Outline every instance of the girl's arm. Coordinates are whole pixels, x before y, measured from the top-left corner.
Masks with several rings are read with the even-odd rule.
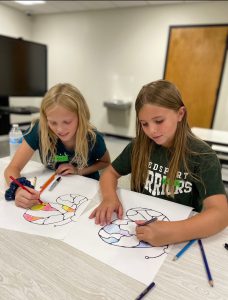
[[[105,168],[109,165],[111,161],[110,160],[110,156],[108,150],[106,150],[105,154],[92,165],[88,167],[86,167],[80,170],[79,168],[78,170],[78,174],[84,176]]]
[[[25,140],[24,140],[20,146],[17,150],[12,160],[4,172],[5,179],[8,185],[10,185],[10,180],[9,176],[14,176],[12,177],[17,178],[21,177],[21,171],[27,163],[31,158],[34,152],[34,150],[29,146]],[[24,190],[19,187],[16,191],[15,198],[15,202],[16,206],[17,206],[25,208],[29,208],[33,206],[34,205],[39,204],[39,193],[33,189],[28,187],[26,187],[30,190],[31,194]]]
[[[119,219],[121,219],[123,214],[123,208],[121,203],[118,197],[116,192],[118,179],[120,176],[114,169],[110,164],[101,176],[100,181],[100,186],[102,197],[102,201],[100,205],[93,211],[89,218],[95,218],[95,223],[98,224],[102,225],[109,224],[111,221],[113,213],[116,212]]]
[[[218,194],[209,197],[204,200],[204,208],[202,212],[188,219],[181,221],[166,222],[164,221],[158,221],[145,226],[140,226],[136,227],[136,232],[138,239],[149,243],[155,246],[159,246],[176,243],[187,241],[194,239],[204,238],[213,235],[217,233],[223,229],[228,225],[228,205],[226,196],[222,194]]]
[[[29,146],[25,140],[24,139],[21,145],[20,145],[15,154],[9,165],[7,167],[4,172],[5,179],[8,185],[9,185],[11,180],[10,180],[9,176],[14,176],[12,177],[17,178],[21,177],[21,171],[25,166],[27,163],[31,158],[34,152],[34,150]]]
[[[60,164],[56,171],[57,174],[66,175],[75,174],[79,175],[84,176],[88,175],[102,169],[106,168],[110,163],[110,158],[109,153],[110,152],[106,151],[102,158],[98,159],[93,165],[86,167],[82,169],[79,169],[75,167],[70,163]]]

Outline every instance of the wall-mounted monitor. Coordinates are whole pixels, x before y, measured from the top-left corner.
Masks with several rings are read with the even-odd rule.
[[[47,46],[43,44],[27,41],[20,38],[14,38],[0,35],[0,97],[11,96],[43,96],[47,90]]]

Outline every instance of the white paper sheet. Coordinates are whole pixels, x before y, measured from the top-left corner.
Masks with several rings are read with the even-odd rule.
[[[68,244],[84,252],[139,281],[147,285],[152,282],[159,269],[166,257],[171,246],[157,247],[152,247],[145,243],[139,242],[135,235],[135,220],[148,220],[156,216],[158,220],[173,221],[186,219],[192,211],[191,207],[181,205],[168,201],[140,194],[125,190],[120,190],[119,195],[124,207],[124,216],[123,220],[114,219],[110,225],[102,226],[96,225],[93,220],[87,219],[92,210],[82,215],[79,222],[74,224],[64,240]]]
[[[80,176],[63,176],[61,180],[54,190],[48,192],[48,186],[41,195],[41,200],[49,204],[43,205],[38,205],[28,210],[16,207],[14,201],[5,201],[7,200],[0,201],[0,227],[32,234],[40,235],[59,239],[63,239],[75,221],[76,222],[81,214],[90,202],[92,198],[98,190],[98,181]],[[36,189],[39,190],[41,185],[48,179],[53,172],[49,172],[37,177],[37,182]]]

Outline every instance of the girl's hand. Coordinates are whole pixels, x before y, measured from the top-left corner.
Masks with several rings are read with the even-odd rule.
[[[68,163],[63,163],[65,164],[60,164],[57,169],[56,172],[59,175],[70,175],[77,174],[77,170],[72,164]]]
[[[26,188],[31,191],[32,194],[28,193],[27,191],[19,187],[16,192],[15,197],[15,205],[19,207],[26,208],[31,208],[32,206],[37,205],[40,203],[38,199],[39,199],[39,192],[31,188],[27,187]]]
[[[102,226],[108,224],[110,224],[112,217],[113,213],[116,212],[119,219],[122,219],[123,215],[123,208],[121,203],[118,199],[110,201],[111,200],[103,200],[99,206],[95,209],[94,210],[89,217],[90,219],[95,218],[95,224],[99,224]]]
[[[162,246],[166,245],[170,243],[169,239],[171,234],[170,229],[170,222],[164,221],[157,221],[144,226],[137,226],[136,229],[136,234],[137,238],[141,241],[147,242],[153,246]],[[138,225],[144,223],[141,221],[135,221]]]

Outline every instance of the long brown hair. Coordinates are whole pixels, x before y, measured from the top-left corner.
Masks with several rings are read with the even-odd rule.
[[[42,160],[45,165],[47,165],[47,159],[49,154],[51,155],[51,159],[53,159],[56,153],[56,149],[57,137],[48,126],[46,112],[51,106],[56,105],[60,105],[70,111],[75,113],[78,118],[78,127],[75,139],[75,156],[72,160],[72,162],[76,162],[78,166],[82,168],[87,165],[88,152],[89,150],[88,137],[93,146],[95,142],[96,136],[94,131],[95,127],[89,123],[90,118],[90,114],[88,106],[83,96],[77,88],[72,85],[68,83],[59,83],[48,90],[43,99],[41,104],[40,113],[40,125],[39,129],[40,133],[40,143],[42,151]]]
[[[138,116],[140,109],[146,104],[152,104],[173,110],[177,112],[180,108],[184,106],[180,93],[174,84],[166,80],[159,80],[143,86],[138,95],[135,102],[136,118],[136,137],[133,143],[132,158],[131,157],[132,166],[131,189],[141,193],[144,184],[148,175],[148,163],[155,144],[144,132],[139,121]],[[194,175],[190,172],[188,164],[188,155],[192,153],[189,147],[189,142],[192,140],[197,138],[191,131],[187,121],[187,112],[185,107],[185,113],[181,121],[178,123],[172,147],[170,148],[169,170],[167,175],[170,185],[166,182],[166,187],[170,189],[172,198],[174,195],[174,191],[172,187],[181,164],[183,165],[184,170],[194,177]]]

